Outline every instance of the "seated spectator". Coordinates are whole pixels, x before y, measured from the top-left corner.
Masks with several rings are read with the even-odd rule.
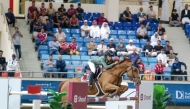
[[[42,22],[41,24],[40,19],[38,19],[37,22],[36,21],[33,25],[34,30],[33,28],[33,39],[35,40],[38,34],[41,30],[43,27]]]
[[[28,19],[31,19],[31,15],[32,16],[34,11],[38,12],[37,8],[35,6],[35,1],[32,1],[32,7],[31,5],[28,9],[28,16],[27,14]],[[28,20],[28,22],[27,25],[29,22]]]
[[[160,39],[167,40],[167,37],[166,32],[164,27],[162,27],[162,24],[159,24],[159,25],[156,31],[157,31],[158,35],[162,38]]]
[[[84,16],[81,15],[83,14],[79,14],[77,10],[76,14],[76,18],[80,21],[83,21],[84,20]]]
[[[55,55],[53,54],[59,55],[59,42],[57,40],[55,36],[54,36],[52,40],[52,41],[49,42],[49,44],[50,54]]]
[[[167,61],[167,57],[165,53],[164,49],[162,49],[160,54],[158,54],[157,59],[159,62],[161,60],[163,65],[167,67],[168,67]]]
[[[187,66],[184,62],[180,62],[178,58],[176,56],[174,63],[172,65],[172,70],[171,75],[185,75],[185,81],[187,81],[187,77],[186,74],[187,76],[187,72],[186,69],[187,71]],[[182,64],[185,68],[184,72],[181,68]],[[174,80],[174,76],[171,76],[171,80]]]
[[[132,41],[130,38],[129,43],[130,44],[126,45],[126,49],[128,53],[127,54],[129,55],[133,53],[134,49],[136,50],[138,48],[134,45],[133,44],[133,39]],[[137,53],[138,53],[138,52],[137,51]]]
[[[51,53],[49,56],[49,59],[46,61],[45,66],[46,64],[45,71],[46,75],[45,73],[44,75],[46,78],[49,77],[54,76],[52,77],[57,77],[57,74],[53,74],[53,75],[50,73],[46,73],[47,72],[56,72],[55,66],[56,68],[56,63],[54,60],[53,62],[52,55]]]
[[[157,56],[157,52],[153,52],[153,47],[154,46],[150,45],[150,41],[148,40],[146,44],[143,48],[143,52],[145,52],[145,56],[149,57],[150,56]]]
[[[103,56],[105,53],[107,49],[107,47],[108,46],[104,45],[104,40],[101,40],[101,43],[97,46],[98,54],[99,56]]]
[[[153,9],[153,6],[148,7],[150,8],[150,11],[149,9],[147,13],[148,15],[148,19],[150,23],[158,23],[159,22],[157,18],[156,17],[156,13]]]
[[[127,7],[125,11],[124,10],[123,15],[121,19],[122,22],[132,22],[132,17],[131,13],[129,9],[129,7]]]
[[[157,31],[155,34],[151,36],[151,44],[153,47],[157,45],[158,40],[161,40],[161,38],[162,37],[158,36]]]
[[[14,15],[14,12],[13,14],[11,8],[9,8],[8,11],[9,12],[5,14],[8,24],[12,24],[13,28],[15,25],[16,19]]]
[[[34,32],[33,31],[33,25],[37,22],[39,17],[37,13],[37,11],[34,11],[30,16],[30,33]],[[40,24],[40,19],[39,22]]]
[[[53,9],[53,4],[51,3],[49,3],[49,8],[47,10],[48,17],[51,19],[53,18],[55,11],[54,7]]]
[[[76,7],[76,15],[79,21],[80,20],[84,20],[84,11],[81,7],[81,4],[79,2],[78,7],[77,9]]]
[[[96,38],[100,38],[100,29],[98,25],[97,26],[97,21],[94,20],[92,26],[90,28],[90,37]]]
[[[173,50],[173,48],[174,47],[170,46],[170,41],[166,41],[166,46],[164,48],[166,55],[169,54],[170,54],[170,50]],[[178,55],[178,53],[173,53],[176,55]]]
[[[60,54],[63,55],[69,55],[70,54],[69,51],[69,45],[66,41],[65,43],[65,39],[62,39],[60,43]]]
[[[172,14],[170,18],[169,24],[172,26],[177,27],[179,27],[181,24],[179,17],[179,16],[176,9],[174,9]]]
[[[78,28],[78,19],[77,19],[75,14],[74,13],[70,19],[70,28]]]
[[[90,41],[87,45],[88,51],[88,55],[96,55],[97,53],[97,46],[95,42],[94,44],[94,40],[91,36]]]
[[[185,7],[186,8],[181,11],[181,16],[182,28],[184,28],[184,24],[186,23],[190,23],[190,11],[188,7],[188,4],[186,4]]]
[[[60,27],[63,28],[69,28],[69,20],[66,14],[63,14],[63,15],[60,22]]]
[[[55,12],[55,16],[53,18],[53,27],[56,28],[60,27],[60,20],[59,13],[57,12]]]
[[[173,51],[174,50],[170,50],[170,54],[167,54],[167,61],[170,66],[173,64],[174,60],[176,57],[176,56]]]
[[[136,48],[132,50],[134,51],[129,55],[129,59],[135,64],[140,57],[139,54],[136,53]]]
[[[157,52],[157,55],[160,53],[163,48],[162,44],[161,46],[161,41],[159,40],[158,39],[157,44],[158,45],[154,46],[154,50],[152,51]]]
[[[146,13],[143,12],[143,8],[141,6],[140,10],[141,11],[137,13],[137,18],[138,18],[140,23],[143,23],[146,19],[147,21],[147,18]]]
[[[57,72],[67,72],[66,65],[65,61],[63,60],[62,59],[62,55],[59,55],[58,58],[58,60],[56,60],[56,64]],[[58,74],[58,77],[67,77],[65,75],[67,74]]]
[[[90,29],[90,27],[88,25],[88,21],[86,20],[84,20],[84,23],[81,27],[81,36],[84,37],[89,37]]]
[[[14,74],[17,69],[19,66],[18,61],[16,59],[16,55],[14,54],[12,54],[12,59],[8,61],[7,66],[8,76],[10,77],[14,77]]]
[[[67,12],[68,13],[68,17],[70,18],[74,15],[72,14],[76,14],[76,11],[78,10],[74,9],[73,3],[72,5],[71,3],[70,7]]]
[[[40,47],[38,46],[44,44],[45,40],[46,42],[47,35],[44,31],[44,29],[42,27],[40,34],[39,32],[36,38],[36,43],[35,41],[36,45],[35,49],[37,52],[37,48]]]
[[[73,54],[79,55],[80,53],[78,51],[78,44],[77,46],[76,39],[74,38],[72,38],[72,41],[69,45],[70,55],[75,55]]]
[[[147,30],[148,29],[144,28],[144,24],[141,24],[139,28],[137,30],[137,37],[139,40],[142,39],[149,39],[149,37],[147,35]]]
[[[164,77],[162,76],[162,77],[158,75],[162,75],[163,75],[164,71],[164,65],[163,65],[161,60],[159,60],[157,64],[155,66],[154,70],[156,74],[156,80],[160,80]]]
[[[60,43],[61,40],[66,38],[66,35],[63,31],[62,33],[62,28],[60,27],[59,26],[58,31],[55,35],[58,42],[59,41]]]
[[[5,71],[6,71],[6,66],[7,62],[6,64],[6,59],[7,58],[3,57],[3,52],[4,51],[0,50],[0,71]],[[1,76],[1,72],[0,72],[0,76]]]
[[[46,20],[48,19],[48,16],[44,15],[47,13],[43,12],[42,12],[40,17],[39,18],[42,24],[46,24]]]
[[[39,9],[39,15],[42,15],[40,14],[45,13],[46,16],[47,12],[47,9],[45,7],[45,3],[41,3],[41,7]]]
[[[104,39],[108,39],[110,33],[110,29],[107,22],[105,22],[102,24],[101,31],[101,38]]]
[[[102,25],[105,21],[106,22],[109,24],[109,21],[104,17],[104,13],[101,13],[101,16],[96,19],[98,25]]]
[[[142,58],[138,58],[135,64],[135,67],[138,68],[139,72],[139,74],[144,74],[145,68],[144,69],[144,64],[141,59]],[[141,77],[142,79],[142,76]]]
[[[120,38],[119,43],[120,44],[116,45],[117,56],[127,56],[127,54],[125,46],[123,43],[123,40],[121,39]]]
[[[64,3],[63,5],[62,3],[60,8],[58,8],[58,12],[59,11],[61,15],[65,14],[66,10],[64,7]]]
[[[49,19],[46,19],[46,24],[44,25],[44,29],[47,35],[53,36],[53,30],[52,32],[53,28],[52,24],[51,24]]]
[[[107,44],[107,50],[109,50],[113,51],[115,55],[117,55],[116,46],[114,43],[114,39],[112,38],[110,38],[110,42],[111,43]]]

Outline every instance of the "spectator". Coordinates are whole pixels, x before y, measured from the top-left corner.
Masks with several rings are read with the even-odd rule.
[[[170,18],[169,24],[172,26],[177,27],[179,27],[181,23],[180,20],[179,16],[176,9],[174,9],[172,14]]]
[[[86,20],[84,20],[84,23],[81,27],[81,36],[84,37],[89,37],[90,29],[90,27],[88,25],[88,21]]]
[[[116,45],[114,43],[114,39],[112,38],[110,38],[110,42],[111,43],[107,44],[107,49],[113,51],[115,56],[116,55],[117,55],[116,49]]]
[[[34,26],[33,33],[33,39],[35,40],[38,34],[41,30],[43,27],[42,22],[41,24],[40,19],[38,19],[37,22],[34,23],[33,28]]]
[[[133,39],[132,41],[130,38],[129,43],[130,44],[126,45],[126,49],[128,53],[128,55],[132,54],[133,52],[137,47],[134,45],[133,44]]]
[[[186,23],[190,23],[190,10],[188,8],[188,4],[186,4],[185,7],[186,8],[181,11],[181,16],[182,28],[184,28],[184,24]]]
[[[37,8],[35,6],[35,1],[32,1],[32,7],[31,5],[28,9],[28,18],[29,20],[34,11],[38,12]],[[28,23],[29,23],[29,22],[28,21]]]
[[[8,61],[7,68],[9,78],[10,77],[14,77],[14,74],[18,67],[18,61],[16,61],[16,56],[14,53],[12,56],[12,59]]]
[[[6,58],[1,55],[3,55],[3,51],[1,49],[0,51],[0,70],[2,71],[6,71],[6,66],[7,62],[6,64]],[[1,71],[0,74],[1,76]]]
[[[61,7],[59,8],[58,9],[59,12],[63,15],[66,11],[65,7],[64,9],[64,4],[61,4]]]
[[[147,30],[148,29],[144,28],[144,24],[141,24],[139,28],[137,30],[137,37],[139,40],[142,39],[149,39],[149,37],[147,35]]]
[[[163,48],[163,46],[161,46],[161,41],[159,40],[158,39],[157,44],[158,45],[154,46],[154,52],[158,52],[156,53],[159,54]]]
[[[15,27],[15,32],[12,37],[13,38],[13,42],[16,54],[18,49],[19,56],[19,59],[22,60],[21,55],[21,51],[20,38],[24,36],[20,33],[20,32],[18,27]]]
[[[76,18],[81,21],[85,20],[84,19],[84,15],[83,17],[81,13],[80,15],[77,10],[76,14]]]
[[[150,11],[149,9],[147,13],[148,15],[148,19],[150,23],[158,23],[158,19],[156,19],[156,14],[154,10],[153,11],[153,6],[148,7],[150,8]]]
[[[173,48],[174,47],[170,46],[170,42],[168,41],[166,41],[166,46],[164,48],[166,55],[169,54],[170,54],[170,50],[173,50]]]
[[[63,38],[60,43],[60,54],[63,55],[69,55],[69,45],[66,41],[65,43],[65,39]]]
[[[47,10],[48,17],[51,19],[53,18],[55,11],[54,7],[53,9],[53,4],[51,3],[49,3],[49,8]]]
[[[135,64],[140,57],[139,54],[136,53],[136,48],[132,50],[134,51],[129,55],[129,59]]]
[[[52,32],[53,28],[52,24],[51,24],[49,19],[46,19],[46,24],[44,25],[44,29],[47,35],[53,36],[53,30]]]
[[[69,45],[70,55],[76,54],[77,55],[81,54],[78,52],[78,45],[76,43],[76,39],[74,38],[72,38],[72,41]]]
[[[101,13],[101,16],[96,19],[98,25],[102,25],[105,21],[106,22],[109,24],[109,21],[104,17],[104,13]]]
[[[186,74],[187,76],[187,72],[186,69],[187,71],[187,66],[184,62],[180,62],[178,58],[176,56],[174,63],[172,65],[172,70],[171,75],[184,75],[185,77],[185,81],[187,81],[187,77]],[[185,68],[184,72],[181,68],[182,64]],[[171,80],[174,80],[174,76],[171,76]]]
[[[138,68],[139,72],[139,74],[144,74],[145,68],[144,69],[144,64],[141,59],[142,58],[138,58],[135,64],[136,68]],[[142,79],[142,76],[141,77]]]
[[[121,21],[124,22],[132,22],[132,17],[131,13],[129,9],[129,7],[127,7],[125,11],[124,10],[123,15]]]
[[[57,72],[67,72],[66,65],[65,61],[63,60],[62,59],[62,55],[59,55],[58,58],[58,60],[56,60],[56,64]],[[58,74],[60,78],[61,77],[66,77],[64,75],[66,74]]]
[[[46,24],[46,20],[48,19],[48,16],[44,15],[47,13],[43,12],[42,12],[40,17],[39,18],[42,24]]]
[[[161,60],[163,65],[167,67],[168,67],[167,61],[167,57],[165,53],[164,49],[162,49],[160,54],[158,54],[157,59],[158,61]]]
[[[72,14],[76,14],[76,8],[75,10],[73,4],[71,4],[70,7],[67,12],[68,13],[68,17],[70,18],[74,15]]]
[[[38,46],[44,44],[45,40],[46,42],[47,35],[44,31],[44,29],[42,28],[40,33],[38,33],[36,40],[36,45],[35,49],[37,52],[37,48],[40,47]]]
[[[159,60],[157,64],[155,66],[154,70],[156,74],[156,80],[160,80],[164,77],[162,76],[163,77],[157,75],[163,75],[164,71],[164,65],[163,65],[161,60]]]
[[[167,40],[167,37],[166,32],[164,27],[162,27],[162,24],[159,24],[159,25],[156,31],[157,31],[158,35],[162,38],[160,39]]]
[[[101,38],[104,39],[108,39],[110,33],[110,29],[107,22],[105,22],[102,24],[101,31]]]
[[[76,14],[78,15],[76,15],[79,20],[83,20],[84,12],[85,11],[81,8],[81,4],[79,2],[78,7],[77,9],[76,7]]]
[[[156,31],[155,34],[151,36],[151,44],[153,47],[157,45],[158,40],[162,40],[161,39],[160,35],[159,37]]]
[[[69,20],[67,16],[68,15],[63,14],[62,19],[61,17],[60,27],[63,28],[69,28]]]
[[[5,15],[7,19],[8,24],[12,24],[13,28],[15,25],[16,19],[14,15],[14,12],[13,14],[11,8],[9,8],[8,11],[9,12],[5,14]]]
[[[41,7],[39,9],[39,14],[42,15],[40,14],[45,13],[46,16],[47,12],[47,9],[45,7],[45,3],[41,3]]]
[[[66,38],[66,36],[64,32],[62,32],[62,28],[60,27],[59,26],[58,31],[55,35],[58,42],[59,41],[60,43],[61,40]]]
[[[97,24],[97,20],[96,22],[94,19],[93,24],[90,28],[90,37],[96,38],[100,38],[100,29],[98,25]]]
[[[59,13],[57,12],[55,12],[55,16],[53,18],[53,26],[54,28],[58,28],[60,25],[60,20]]]
[[[167,54],[167,61],[170,66],[173,64],[174,60],[176,57],[176,56],[173,51],[174,50],[170,50],[170,54]]]
[[[157,56],[157,52],[153,52],[153,47],[154,46],[150,45],[150,41],[148,40],[146,44],[143,48],[143,52],[145,52],[145,54],[147,57],[152,56]]]
[[[45,66],[46,64],[45,71],[46,72],[56,72],[55,65],[56,67],[56,63],[54,60],[53,62],[52,55],[51,53],[49,56],[49,59],[46,61]],[[44,74],[45,77],[47,78],[48,77],[52,77],[50,76],[56,77],[57,75],[58,74],[53,74],[53,75],[50,73]]]
[[[33,29],[34,24],[38,21],[39,15],[38,17],[37,11],[34,11],[33,14],[30,15],[30,33],[32,33],[34,28]],[[40,23],[40,19],[39,22],[37,23]]]
[[[70,19],[70,28],[78,28],[78,19],[77,19],[75,14],[74,13]]]
[[[116,45],[117,56],[127,56],[127,54],[125,46],[123,43],[123,40],[121,39],[120,38],[119,43],[120,44]]]
[[[88,55],[96,55],[97,53],[97,46],[95,42],[94,44],[94,40],[91,36],[90,41],[87,45],[88,51]]]
[[[104,45],[104,40],[101,40],[101,42],[97,47],[99,57],[100,56],[104,55],[107,49],[107,47],[108,46]]]
[[[49,42],[50,54],[54,55],[53,54],[59,55],[59,43],[56,38],[55,35],[52,40],[52,41]]]
[[[140,10],[141,11],[137,13],[137,17],[139,20],[139,22],[144,24],[144,21],[147,20],[147,16],[146,13],[143,12],[143,8],[141,6]]]

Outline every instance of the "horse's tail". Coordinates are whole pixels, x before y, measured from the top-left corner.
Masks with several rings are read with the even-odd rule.
[[[63,85],[65,82],[66,81],[62,81],[59,85],[58,90],[59,94],[61,91],[61,89]]]

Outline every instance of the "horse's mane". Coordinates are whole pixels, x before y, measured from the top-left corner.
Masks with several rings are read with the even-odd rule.
[[[118,64],[120,64],[124,62],[124,61],[133,62],[131,60],[125,57],[124,59],[118,62]]]

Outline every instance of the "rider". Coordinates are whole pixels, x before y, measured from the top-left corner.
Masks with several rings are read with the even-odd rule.
[[[110,50],[108,50],[105,52],[105,56],[102,56],[97,58],[91,59],[88,61],[88,65],[91,71],[90,75],[89,76],[89,82],[88,86],[92,87],[92,82],[96,71],[96,67],[100,66],[98,65],[104,65],[102,66],[106,69],[112,68],[111,67],[118,63],[118,61],[116,61],[113,63],[109,64],[111,60],[111,62],[113,62],[112,57],[114,56],[114,52]]]

